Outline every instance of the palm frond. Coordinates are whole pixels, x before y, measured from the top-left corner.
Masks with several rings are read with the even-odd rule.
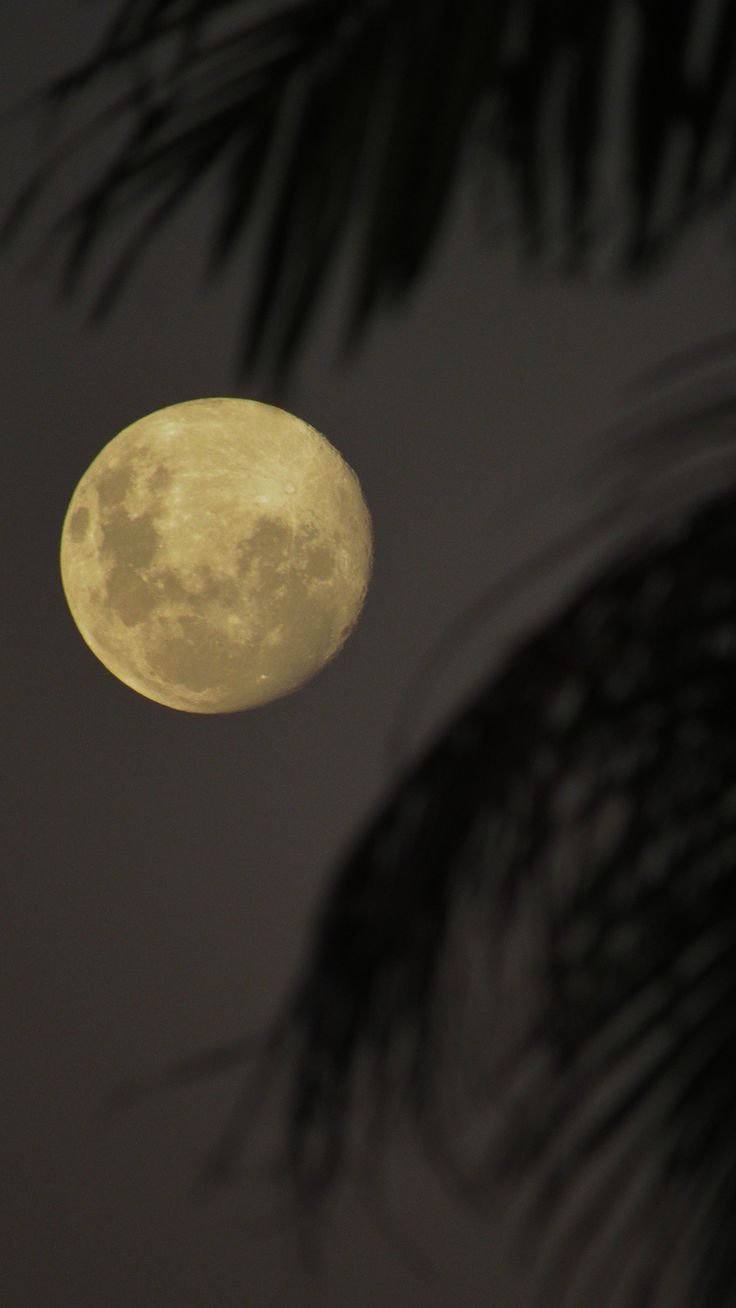
[[[732,1020],[736,998],[736,583],[732,567],[736,494],[729,490],[660,541],[608,570],[558,618],[524,645],[404,780],[344,862],[315,933],[313,952],[291,1009],[293,1073],[290,1164],[299,1196],[312,1203],[329,1190],[347,1163],[347,1140],[366,1066],[373,1068],[374,1091],[396,1096],[450,1168],[453,1182],[468,1199],[528,1193],[528,1233],[543,1232],[541,1280],[558,1304],[585,1285],[604,1306],[625,1286],[628,1304],[690,1304],[713,1308],[736,1304],[730,1219],[736,1156],[736,1029]],[[679,1289],[662,1298],[668,1244],[688,1242],[697,1198],[709,1192],[709,1207]],[[460,1162],[458,1146],[475,1115],[494,1108],[485,1146]],[[485,960],[473,984],[464,961],[472,954]],[[456,1087],[446,1102],[445,1081]]]
[[[372,1174],[395,1121],[407,1119],[456,1194],[494,1217],[512,1202],[524,1265],[534,1267],[543,1304],[635,1308],[736,1308],[736,1276],[731,1229],[736,1171],[736,687],[736,477],[732,468],[724,483],[695,504],[665,513],[516,648],[397,782],[381,809],[346,852],[316,918],[300,974],[267,1035],[192,1059],[158,1077],[161,1085],[233,1068],[253,1056],[257,1063],[213,1153],[213,1177],[230,1173],[253,1126],[249,1104],[277,1072],[286,1090],[280,1170],[307,1222],[355,1167]],[[691,437],[722,437],[736,411],[732,402],[689,412]],[[648,429],[656,464],[662,439],[661,423]],[[693,369],[710,362],[696,352]]]
[[[479,168],[510,180],[526,251],[540,256],[564,237],[563,267],[582,267],[610,237],[603,217],[612,197],[622,240],[613,267],[644,271],[696,217],[726,202],[732,193],[736,155],[736,9],[731,0],[567,0],[555,5],[533,0],[285,0],[124,0],[95,52],[39,96],[47,115],[80,107],[87,97],[106,98],[116,129],[128,125],[125,136],[54,230],[68,239],[66,287],[75,288],[102,240],[109,247],[123,219],[133,226],[96,303],[108,311],[143,250],[192,188],[212,171],[221,193],[220,221],[212,241],[212,269],[248,243],[260,272],[258,286],[246,296],[249,311],[243,361],[268,361],[284,372],[298,356],[341,249],[348,244],[355,280],[345,332],[353,345],[377,313],[406,299],[425,272],[460,180]],[[40,164],[28,180],[15,210],[16,228],[79,149],[72,136],[68,147]],[[623,132],[620,194],[612,196],[608,141],[618,125]],[[554,230],[561,204],[563,232]]]

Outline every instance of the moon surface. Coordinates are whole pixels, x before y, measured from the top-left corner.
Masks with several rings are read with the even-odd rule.
[[[110,441],[93,461],[72,495],[61,533],[61,574],[66,600],[83,639],[111,673],[143,696],[172,708],[197,713],[226,713],[262,705],[298,688],[338,653],[357,621],[365,599],[372,566],[372,522],[356,475],[327,439],[297,417],[269,405],[238,398],[210,398],[171,405],[138,420]]]

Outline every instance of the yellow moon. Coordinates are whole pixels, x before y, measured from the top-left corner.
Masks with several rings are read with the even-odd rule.
[[[140,694],[168,707],[196,713],[226,713],[262,705],[298,688],[338,653],[358,619],[368,587],[372,564],[372,522],[356,475],[325,437],[296,417],[273,406],[238,398],[209,398],[175,404],[140,419],[111,440],[96,457],[75,489],[64,520],[61,543],[61,579],[70,611],[85,642],[111,673]]]

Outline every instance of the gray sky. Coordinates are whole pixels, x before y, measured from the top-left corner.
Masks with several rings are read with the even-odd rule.
[[[236,266],[212,289],[199,282],[213,196],[207,194],[181,217],[151,252],[109,325],[90,334],[79,306],[57,303],[50,271],[24,275],[18,249],[0,260],[5,413],[4,560],[5,771],[3,1003],[5,1069],[0,1094],[4,1146],[1,1298],[11,1307],[294,1308],[487,1306],[489,1285],[505,1290],[504,1308],[524,1302],[516,1282],[482,1222],[456,1208],[409,1143],[397,1147],[389,1186],[394,1210],[433,1265],[429,1281],[408,1269],[349,1192],[326,1229],[327,1269],[319,1281],[302,1271],[294,1238],[271,1222],[246,1227],[244,1217],[265,1211],[274,1193],[255,1186],[198,1206],[188,1185],[237,1088],[235,1078],[166,1096],[107,1126],[94,1119],[101,1096],[114,1082],[262,1024],[274,1010],[298,963],[312,911],[335,860],[392,780],[385,747],[393,717],[422,654],[453,617],[494,579],[584,513],[588,502],[579,474],[603,427],[623,411],[623,387],[640,368],[735,323],[733,266],[718,226],[700,230],[665,273],[639,291],[561,284],[519,272],[509,251],[491,254],[479,242],[470,205],[459,205],[422,291],[405,314],[380,324],[350,367],[333,358],[334,306],[329,308],[284,404],[327,435],[357,472],[374,519],[374,580],[361,622],[339,658],[301,691],[256,712],[212,718],[173,712],[138,696],[108,674],[83,644],[67,611],[58,576],[59,532],[71,490],[98,450],[129,422],[168,403],[212,394],[276,398],[234,374],[243,280]],[[69,0],[27,0],[0,18],[6,105],[75,59],[97,14]],[[422,719],[420,735],[436,725],[508,639],[510,627],[486,625],[442,677]],[[4,191],[21,179],[36,138],[25,124],[4,129]],[[529,617],[546,597],[538,587],[515,612]]]

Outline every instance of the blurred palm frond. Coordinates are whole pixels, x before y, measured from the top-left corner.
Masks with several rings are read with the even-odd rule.
[[[564,244],[564,267],[579,267],[621,227],[622,241],[614,265],[638,271],[652,265],[696,217],[723,204],[732,191],[736,159],[736,6],[729,0],[568,0],[552,5],[529,0],[313,0],[124,0],[95,52],[39,97],[52,120],[92,95],[96,107],[85,127],[35,169],[6,220],[6,237],[20,226],[89,135],[125,128],[92,182],[64,213],[51,234],[66,241],[65,288],[74,288],[100,246],[120,224],[130,224],[101,280],[93,311],[106,313],[155,234],[196,186],[217,173],[222,201],[211,247],[211,270],[222,266],[246,240],[255,254],[256,284],[248,286],[243,364],[268,360],[284,373],[296,357],[341,253],[348,247],[354,284],[345,337],[353,344],[378,312],[405,299],[425,271],[460,179],[474,168],[510,189],[526,252],[544,254],[556,222]],[[612,138],[619,139],[619,178],[612,164]]]
[[[526,1267],[533,1267],[544,1304],[631,1308],[736,1308],[732,1228],[736,1163],[736,469],[731,453],[723,476],[685,506],[661,514],[584,582],[553,616],[524,638],[400,777],[380,810],[346,852],[325,894],[296,983],[264,1036],[191,1059],[158,1078],[168,1085],[257,1061],[212,1156],[211,1180],[233,1174],[270,1076],[286,1088],[280,1169],[307,1224],[350,1172],[372,1174],[396,1123],[407,1120],[456,1194],[494,1217],[511,1207]],[[692,445],[725,443],[736,412],[734,395],[689,411]],[[650,472],[661,473],[664,423],[649,427]],[[641,432],[633,448],[638,485],[647,443]],[[682,458],[685,418],[670,456]]]
[[[736,493],[728,491],[643,550],[613,565],[555,619],[522,645],[406,776],[346,858],[327,896],[287,1024],[291,1079],[288,1166],[300,1202],[308,1209],[328,1193],[351,1161],[348,1140],[368,1094],[378,1124],[394,1109],[407,1115],[460,1194],[481,1205],[514,1201],[525,1212],[524,1236],[539,1236],[544,1303],[584,1302],[638,1304],[736,1306],[732,1229],[736,1156],[736,697]],[[673,1287],[667,1270],[675,1251],[688,1258]]]

